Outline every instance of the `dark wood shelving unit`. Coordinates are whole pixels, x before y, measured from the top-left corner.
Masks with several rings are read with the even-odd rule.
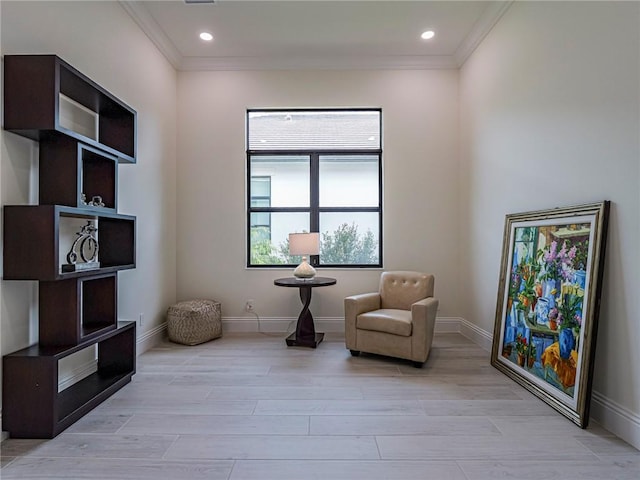
[[[84,75],[55,55],[4,55],[4,129],[39,142],[39,205],[3,206],[3,280],[35,280],[39,282],[39,343],[3,357],[2,428],[15,438],[53,438],[130,381],[135,372],[136,322],[118,322],[117,317],[118,271],[136,267],[136,216],[118,214],[118,164],[136,162],[136,112]],[[60,360],[90,347],[97,349],[96,371],[58,392]],[[77,229],[97,228],[97,250],[97,263],[90,262],[92,255],[86,255],[87,262],[66,258],[75,240],[85,238]],[[93,204],[93,197],[101,197],[101,204]]]

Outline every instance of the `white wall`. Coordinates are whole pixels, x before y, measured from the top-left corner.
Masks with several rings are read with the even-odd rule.
[[[163,322],[167,306],[175,301],[176,241],[175,237],[176,155],[176,72],[117,2],[2,2],[1,11],[1,54],[36,53],[55,53],[138,111],[138,164],[119,166],[119,212],[137,216],[137,269],[119,273],[118,314],[120,319],[137,320],[140,312],[145,313],[145,322],[138,332],[139,340],[153,334]],[[1,130],[1,159],[0,180],[2,205],[37,203],[37,178],[38,150],[37,143]],[[1,350],[4,355],[37,341],[37,282],[2,281],[0,321]]]
[[[459,213],[457,150],[458,140],[458,71],[363,71],[181,72],[178,79],[178,292],[179,299],[198,297],[215,298],[222,302],[223,317],[240,321],[246,299],[254,299],[256,312],[263,317],[296,319],[301,307],[297,292],[273,286],[273,279],[292,275],[290,269],[272,270],[246,270],[245,156],[245,117],[247,108],[335,107],[381,107],[383,112],[384,226],[384,269],[416,269],[434,273],[436,277],[436,294],[441,300],[441,316],[459,315],[457,265]],[[337,277],[338,285],[314,290],[312,308],[315,317],[343,318],[343,298],[350,294],[376,290],[380,270],[321,270],[319,275]]]
[[[637,247],[640,236],[640,142],[639,64],[640,50],[640,4],[634,2],[516,2],[462,68],[460,77],[461,131],[461,203],[463,236],[461,288],[466,292],[463,317],[490,334],[493,329],[505,214],[606,200],[612,202],[595,365],[593,418],[640,448],[640,351],[639,314],[640,255]]]

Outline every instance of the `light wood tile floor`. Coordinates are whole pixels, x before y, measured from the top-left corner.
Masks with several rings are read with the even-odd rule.
[[[640,480],[640,452],[592,422],[591,427],[583,431],[489,365],[489,354],[458,334],[437,334],[430,358],[423,369],[415,369],[408,362],[375,356],[351,357],[339,335],[330,335],[317,349],[287,348],[283,336],[252,334],[227,334],[222,338],[193,348],[167,342],[139,357],[135,380],[53,440],[7,440],[2,443],[2,479],[235,480],[335,480],[402,480],[577,479]]]

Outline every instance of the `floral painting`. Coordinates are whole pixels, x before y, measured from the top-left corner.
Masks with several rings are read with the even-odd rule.
[[[498,298],[492,355],[492,364],[510,376],[582,427],[587,425],[590,396],[592,363],[595,350],[595,341],[609,202],[544,211],[507,215],[504,236],[501,275]]]

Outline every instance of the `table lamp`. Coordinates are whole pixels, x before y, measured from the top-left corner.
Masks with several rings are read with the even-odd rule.
[[[295,269],[293,273],[294,276],[301,279],[307,279],[312,278],[316,275],[316,271],[307,261],[307,256],[315,255],[319,255],[319,233],[293,233],[289,234],[289,254],[295,256],[302,255],[302,261]]]

